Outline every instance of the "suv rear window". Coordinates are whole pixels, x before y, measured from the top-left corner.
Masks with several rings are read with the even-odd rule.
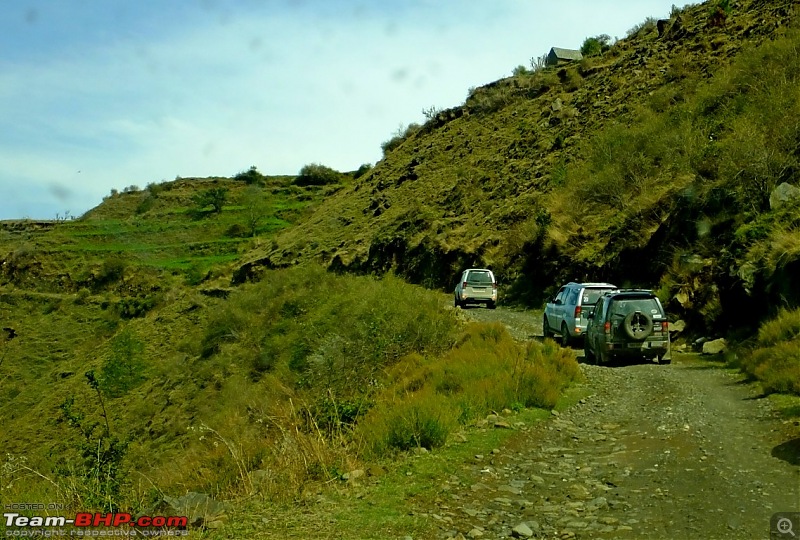
[[[613,300],[609,310],[612,315],[619,315],[626,316],[631,312],[640,311],[651,316],[661,313],[655,298],[649,297],[647,298],[629,298]]]
[[[602,294],[616,290],[612,288],[585,288],[582,292],[582,305],[595,305]]]
[[[467,282],[478,283],[484,283],[489,284],[493,283],[491,275],[488,271],[472,271],[468,273]]]

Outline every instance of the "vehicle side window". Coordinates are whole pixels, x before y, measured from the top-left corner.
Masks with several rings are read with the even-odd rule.
[[[570,293],[567,300],[567,303],[571,305],[576,305],[580,303],[578,301],[579,297],[579,290],[577,289],[573,289]]]
[[[554,300],[555,303],[561,303],[563,304],[566,291],[566,290],[567,289],[564,288],[560,289]]]

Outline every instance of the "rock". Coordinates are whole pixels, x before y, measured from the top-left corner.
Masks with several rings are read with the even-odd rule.
[[[726,349],[727,343],[724,337],[716,340],[710,341],[703,343],[702,348],[702,354],[707,355],[714,355],[723,353]]]
[[[708,340],[709,339],[705,337],[701,337],[692,342],[692,349],[696,351],[701,351],[703,346]]]
[[[792,201],[800,199],[800,188],[787,183],[783,182],[774,189],[770,195],[769,199],[770,207],[773,210],[777,209]]]
[[[481,530],[477,528],[474,528],[467,533],[467,537],[472,538],[479,538],[483,536],[485,534]]]
[[[533,532],[529,526],[525,523],[521,523],[512,529],[512,536],[516,538],[529,538],[533,536]]]
[[[669,323],[669,331],[670,335],[676,335],[684,331],[686,327],[685,321],[681,320],[677,320],[677,321]]]
[[[687,307],[690,303],[689,295],[685,292],[679,292],[673,298],[679,305],[683,307]]]
[[[586,508],[590,511],[594,511],[599,509],[603,509],[608,507],[608,500],[604,497],[598,497],[588,502]]]
[[[365,471],[362,469],[358,469],[342,474],[341,478],[346,481],[353,481],[365,476]]]
[[[501,420],[494,423],[494,427],[500,429],[512,429],[512,427],[508,422]]]
[[[560,98],[557,98],[557,99],[553,101],[551,105],[551,109],[555,112],[559,111],[563,108],[563,104]]]

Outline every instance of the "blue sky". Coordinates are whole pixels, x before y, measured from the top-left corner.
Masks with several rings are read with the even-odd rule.
[[[380,144],[408,123],[425,121],[421,111],[430,106],[445,108],[463,104],[469,89],[510,75],[516,65],[530,66],[531,57],[543,55],[553,46],[578,49],[585,37],[604,33],[618,38],[647,17],[667,17],[673,1],[655,0],[418,0],[373,2],[350,0],[47,0],[6,2],[0,15],[0,219],[50,219],[67,211],[76,216],[97,205],[111,189],[194,176],[231,176],[254,165],[264,174],[293,174],[312,161],[344,171],[381,159]]]

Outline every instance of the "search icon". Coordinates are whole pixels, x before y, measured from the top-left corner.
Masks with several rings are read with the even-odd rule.
[[[793,531],[793,524],[791,520],[787,518],[783,517],[778,520],[776,525],[777,529],[780,534],[789,534],[793,537],[797,537]]]

